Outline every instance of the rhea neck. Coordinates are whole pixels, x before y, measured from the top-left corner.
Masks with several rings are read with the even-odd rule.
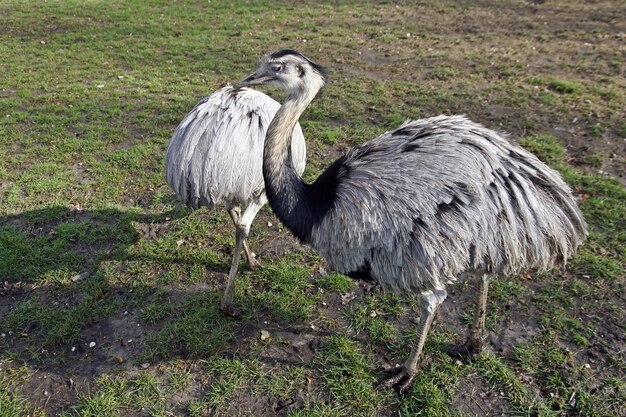
[[[263,172],[268,200],[270,205],[277,216],[285,226],[302,241],[307,242],[313,228],[321,219],[328,208],[327,199],[319,198],[317,185],[304,182],[293,166],[291,151],[291,140],[293,130],[301,115],[316,95],[324,82],[320,82],[318,86],[313,83],[307,88],[303,87],[289,92],[286,99],[269,125],[264,146],[263,163]]]

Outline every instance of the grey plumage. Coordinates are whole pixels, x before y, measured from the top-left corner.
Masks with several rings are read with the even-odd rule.
[[[503,136],[461,116],[442,116],[406,122],[396,129],[353,149],[334,163],[312,184],[304,183],[288,162],[290,130],[325,82],[325,70],[297,51],[285,50],[263,57],[257,70],[238,85],[276,84],[287,90],[287,98],[270,124],[265,144],[263,170],[269,202],[279,219],[299,237],[321,253],[333,269],[350,275],[369,276],[388,289],[420,295],[422,304],[416,345],[406,361],[384,385],[389,386],[399,384],[401,392],[408,387],[414,377],[425,339],[437,309],[447,296],[446,284],[463,276],[479,276],[479,290],[472,329],[465,345],[468,351],[476,352],[481,349],[489,276],[516,274],[528,269],[542,270],[564,264],[586,237],[588,227],[569,190],[557,172],[549,168],[530,153],[506,140]]]
[[[262,173],[262,154],[266,131],[280,104],[263,93],[247,88],[237,89],[227,86],[201,100],[184,118],[175,130],[166,153],[166,180],[180,200],[190,208],[209,207],[220,205],[227,208],[237,229],[237,241],[227,288],[222,306],[228,313],[234,313],[232,306],[232,287],[242,245],[246,250],[249,264],[253,267],[253,260],[245,243],[252,222],[258,211],[267,201]],[[306,157],[305,144],[300,126],[296,125],[293,130],[293,140],[291,144],[291,153],[294,167],[300,175],[304,170]]]
[[[336,270],[347,274],[367,264],[371,275],[385,288],[412,293],[443,287],[463,273],[516,274],[530,268],[542,270],[564,263],[580,244],[585,234],[584,221],[571,196],[569,189],[557,173],[538,160],[534,155],[510,143],[497,134],[461,116],[440,116],[408,123],[348,152],[342,163],[347,173],[338,183],[335,206],[312,231],[310,242]]]
[[[184,117],[173,134],[166,153],[166,178],[168,183],[182,202],[191,208],[208,207],[220,205],[230,208],[237,206],[246,206],[252,201],[262,205],[266,203],[262,173],[262,161],[263,145],[267,128],[274,115],[280,106],[278,102],[261,92],[247,88],[237,89],[227,86],[204,98]],[[294,163],[298,172],[303,173],[306,158],[304,138],[300,126],[295,126],[292,147]]]

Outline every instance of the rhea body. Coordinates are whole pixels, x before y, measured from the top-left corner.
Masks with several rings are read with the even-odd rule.
[[[566,262],[586,236],[586,224],[567,186],[558,174],[525,150],[510,143],[500,135],[460,116],[442,116],[406,122],[399,127],[353,149],[337,160],[311,184],[305,183],[292,165],[289,144],[294,125],[325,82],[325,70],[297,51],[281,50],[263,58],[257,70],[237,85],[274,84],[286,89],[286,99],[269,126],[264,148],[263,171],[269,203],[276,215],[295,235],[318,251],[333,269],[348,275],[371,277],[384,288],[419,295],[421,303],[417,343],[406,361],[384,385],[398,385],[402,392],[408,387],[417,371],[420,354],[436,311],[447,296],[446,285],[461,276],[477,276],[479,287],[474,322],[465,345],[467,351],[476,352],[481,348],[489,277],[496,274],[509,275],[528,269],[544,270]]]
[[[237,315],[232,303],[234,284],[243,246],[250,269],[258,265],[245,242],[254,218],[267,201],[262,172],[263,146],[268,126],[280,107],[279,103],[261,92],[247,88],[238,89],[227,86],[202,99],[183,119],[175,130],[166,153],[166,180],[181,201],[192,209],[222,205],[228,210],[236,230],[236,241],[227,284],[221,304],[222,311],[230,315]],[[305,143],[300,126],[295,123],[290,134],[290,152],[294,169],[299,175],[304,171],[306,158]]]

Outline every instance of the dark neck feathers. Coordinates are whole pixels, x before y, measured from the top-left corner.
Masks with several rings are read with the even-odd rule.
[[[312,184],[305,183],[295,170],[293,166],[291,154],[291,134],[300,116],[312,99],[309,95],[289,96],[277,113],[268,128],[264,149],[263,172],[267,196],[270,206],[282,223],[299,239],[304,242],[309,242],[312,231],[334,205],[341,163],[337,161]]]

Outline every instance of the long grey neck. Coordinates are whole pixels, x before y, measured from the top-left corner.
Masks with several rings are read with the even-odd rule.
[[[293,166],[291,151],[292,132],[301,115],[313,99],[316,92],[311,93],[295,94],[289,95],[269,125],[264,147],[263,162],[263,172],[268,200],[270,205],[277,216],[300,240],[307,241],[315,220],[313,203],[307,191],[310,186],[304,182]]]

